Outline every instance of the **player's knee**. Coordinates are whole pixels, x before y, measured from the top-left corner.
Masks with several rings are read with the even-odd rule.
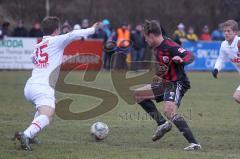
[[[55,111],[55,109],[49,106],[41,106],[43,107],[39,107],[38,110],[39,114],[42,115],[46,115],[48,118],[50,123],[54,115]]]
[[[173,103],[167,102],[164,104],[164,114],[169,120],[173,118],[172,117],[176,114],[176,107]]]
[[[173,110],[169,108],[165,108],[164,111],[164,115],[169,119],[171,119],[173,112]]]
[[[164,114],[167,118],[168,119],[170,120],[172,117],[173,111],[170,109],[165,109],[164,112]]]
[[[233,99],[238,103],[240,103],[240,93],[236,92],[233,94]]]

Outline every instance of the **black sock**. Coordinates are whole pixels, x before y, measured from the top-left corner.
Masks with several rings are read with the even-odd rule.
[[[189,143],[193,143],[197,144],[197,142],[193,135],[191,130],[187,124],[184,118],[177,114],[173,116],[172,121],[183,135],[187,140]]]
[[[165,123],[166,121],[159,111],[158,110],[155,105],[151,100],[145,100],[143,101],[137,104],[139,104],[152,118],[153,119],[157,122],[158,125],[161,125]]]

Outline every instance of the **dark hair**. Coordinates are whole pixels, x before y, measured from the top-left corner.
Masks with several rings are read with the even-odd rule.
[[[58,17],[52,16],[48,16],[50,17],[46,17],[42,20],[41,24],[42,30],[45,36],[46,35],[51,35],[54,31],[60,27],[60,21]]]
[[[160,35],[162,35],[161,27],[159,22],[155,20],[152,20],[148,21],[150,20],[145,20],[145,22],[143,26],[143,30],[145,35],[149,35],[151,33],[157,36]]]
[[[238,23],[234,20],[227,20],[227,21],[221,24],[220,23],[220,28],[223,29],[225,28],[223,27],[231,27],[232,30],[237,32],[239,30],[238,25]]]

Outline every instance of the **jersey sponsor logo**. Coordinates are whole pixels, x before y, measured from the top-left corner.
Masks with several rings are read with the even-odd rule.
[[[180,48],[179,47],[178,52],[183,53],[187,50],[184,50],[186,49]]]
[[[167,56],[163,56],[162,58],[164,63],[169,63],[169,57]]]
[[[33,57],[33,64],[38,68],[47,68],[49,64],[48,61],[48,53],[47,53],[42,50],[48,46],[48,42],[45,43],[41,45],[37,48],[36,47],[35,53]]]

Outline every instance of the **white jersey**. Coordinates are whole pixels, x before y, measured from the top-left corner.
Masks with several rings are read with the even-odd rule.
[[[220,71],[223,67],[225,62],[230,61],[231,61],[236,68],[239,73],[240,73],[240,37],[236,36],[230,46],[229,44],[226,40],[221,43],[220,51],[219,56],[214,67],[214,68],[219,70]]]
[[[55,36],[44,36],[42,40],[39,44],[37,44],[33,55],[32,57],[34,65],[33,72],[32,70],[32,75],[27,82],[29,84],[37,84],[50,85],[49,81],[51,75],[53,71],[61,65],[64,49],[69,43],[75,40],[82,39],[80,38],[86,37],[92,34],[94,34],[95,30],[94,28],[87,28],[89,29],[73,30],[73,31],[66,34]]]

